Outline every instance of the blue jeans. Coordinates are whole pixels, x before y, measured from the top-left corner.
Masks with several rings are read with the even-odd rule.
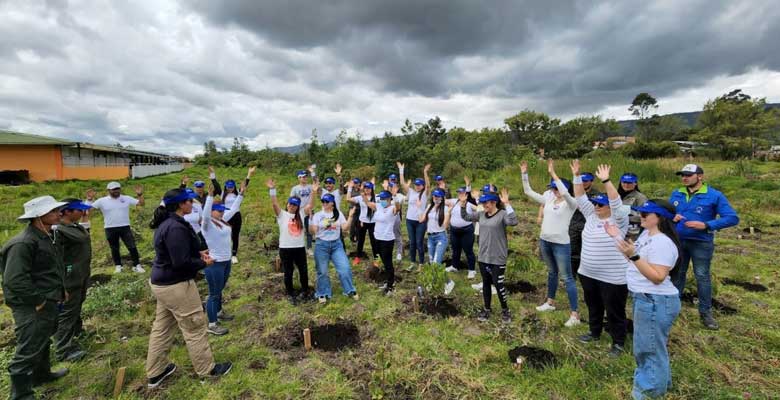
[[[431,263],[442,263],[444,254],[446,250],[448,242],[446,230],[442,232],[429,233],[427,242],[428,246],[429,257],[431,257]]]
[[[418,258],[420,263],[425,263],[424,254],[424,240],[426,225],[415,220],[406,219],[407,231],[409,237],[410,249],[410,258],[412,263],[415,263]]]
[[[692,260],[694,273],[697,283],[697,290],[699,303],[698,306],[700,314],[707,314],[711,312],[712,294],[712,286],[710,272],[711,261],[714,253],[714,243],[709,241],[681,240],[681,246],[682,250],[680,267],[672,270],[673,282],[682,297],[686,282],[686,277],[689,264]]]
[[[570,244],[559,244],[540,239],[539,244],[542,257],[548,268],[547,299],[555,299],[560,276],[564,281],[571,311],[577,312],[578,308],[578,297],[576,285],[571,270],[571,248]]]
[[[475,238],[474,231],[474,225],[472,224],[462,228],[452,227],[450,229],[450,238],[452,249],[452,265],[456,268],[461,269],[460,256],[462,251],[465,252],[467,261],[467,267],[469,271],[475,271],[475,266],[476,258],[474,252],[474,242]]]
[[[216,262],[204,269],[204,271],[208,286],[208,295],[206,305],[206,309],[208,320],[211,324],[217,322],[217,315],[222,309],[222,293],[228,278],[231,266],[231,260],[221,262]]]
[[[346,253],[340,239],[329,241],[318,239],[315,243],[314,256],[317,275],[315,296],[320,297],[332,298],[332,292],[328,269],[329,262],[333,261],[334,266],[339,277],[343,292],[346,295],[356,291],[352,279],[352,273]]]
[[[643,399],[647,397],[659,397],[664,395],[672,385],[669,355],[667,346],[670,330],[680,311],[681,306],[679,296],[675,295],[661,295],[637,293],[632,292],[634,328],[633,339],[633,352],[637,365],[634,375],[632,394],[634,399]]]

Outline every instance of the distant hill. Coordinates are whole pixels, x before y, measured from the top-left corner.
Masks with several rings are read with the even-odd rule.
[[[695,125],[702,111],[694,111],[692,112],[687,112],[668,114],[666,115],[680,118],[684,122],[691,127]],[[624,135],[633,136],[636,126],[637,120],[621,120],[617,122],[621,127]],[[296,154],[304,150],[304,144],[300,144],[298,145],[272,148],[274,150],[291,154]],[[767,104],[767,108],[780,108],[780,103],[772,103]],[[368,139],[363,141],[368,144],[372,139]],[[328,143],[325,145],[330,145],[333,143]]]

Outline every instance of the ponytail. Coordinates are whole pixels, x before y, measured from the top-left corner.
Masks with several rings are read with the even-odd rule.
[[[171,212],[175,212],[179,205],[177,204],[164,205],[166,206],[161,205],[154,210],[153,218],[149,225],[150,229],[155,229],[160,226],[162,222],[166,220]]]

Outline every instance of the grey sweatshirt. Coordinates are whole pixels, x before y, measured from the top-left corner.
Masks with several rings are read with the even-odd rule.
[[[471,214],[467,213],[466,207],[461,207],[461,216],[465,221],[479,222],[480,229],[479,244],[478,261],[482,263],[497,265],[506,265],[508,249],[506,231],[506,226],[513,226],[517,225],[519,221],[513,209],[510,205],[506,205],[505,210],[499,210],[493,215],[488,217],[484,211],[475,212]]]

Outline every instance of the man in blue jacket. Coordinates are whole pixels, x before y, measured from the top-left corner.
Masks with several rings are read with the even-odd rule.
[[[677,214],[674,220],[677,224],[677,230],[682,246],[680,267],[672,271],[672,279],[681,296],[685,287],[688,265],[692,261],[697,285],[700,317],[704,326],[709,329],[718,330],[718,325],[711,313],[712,291],[710,272],[711,259],[714,251],[714,232],[726,228],[737,225],[739,221],[737,214],[723,194],[703,182],[703,168],[694,164],[687,164],[678,173],[684,186],[674,191],[669,200],[676,208]]]

